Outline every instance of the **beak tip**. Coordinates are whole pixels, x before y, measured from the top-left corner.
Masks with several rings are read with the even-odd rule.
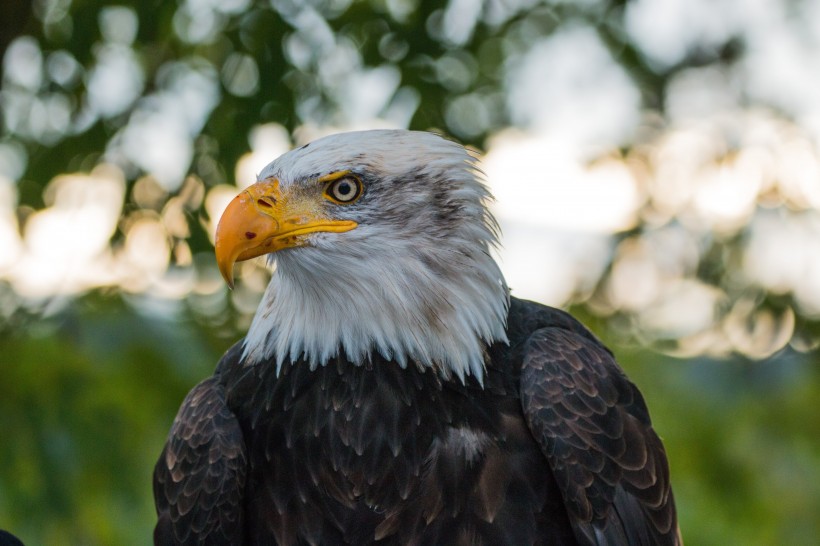
[[[216,253],[216,261],[218,269],[223,279],[230,289],[233,289],[235,285],[234,279],[233,268],[235,260],[222,255],[221,249],[218,242],[217,244]]]
[[[222,262],[218,262],[219,269],[224,281],[230,289],[234,289],[235,285],[235,281],[233,273],[233,261],[230,262],[230,265],[227,265]]]

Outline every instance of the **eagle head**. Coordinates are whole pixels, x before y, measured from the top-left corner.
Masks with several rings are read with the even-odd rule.
[[[489,250],[497,243],[497,225],[486,205],[491,196],[482,182],[475,158],[459,145],[431,133],[396,130],[378,130],[336,134],[318,140],[284,154],[262,169],[257,182],[240,193],[227,207],[218,225],[215,245],[218,266],[229,285],[233,285],[233,263],[267,254],[276,268],[244,342],[247,362],[258,363],[273,358],[279,371],[284,363],[304,360],[313,368],[341,355],[354,364],[367,363],[375,352],[403,366],[435,367],[444,377],[472,375],[482,382],[488,343],[506,340],[505,326],[509,297],[505,281]]]

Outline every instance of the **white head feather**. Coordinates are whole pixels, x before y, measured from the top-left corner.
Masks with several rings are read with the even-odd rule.
[[[305,359],[313,368],[342,353],[351,363],[366,363],[374,351],[402,366],[413,365],[438,369],[445,377],[472,375],[483,382],[485,346],[497,341],[507,342],[505,327],[509,298],[506,283],[489,251],[497,242],[497,224],[485,206],[490,195],[481,181],[474,159],[463,147],[430,133],[376,130],[332,135],[287,153],[272,162],[259,174],[259,180],[276,177],[285,193],[299,185],[316,184],[316,178],[347,169],[361,178],[365,189],[360,199],[351,205],[328,205],[334,218],[355,220],[359,226],[345,233],[311,233],[308,246],[283,250],[270,256],[277,266],[245,340],[245,355],[251,363],[274,357],[279,371],[284,362]]]

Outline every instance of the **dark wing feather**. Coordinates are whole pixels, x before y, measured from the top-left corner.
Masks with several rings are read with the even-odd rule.
[[[591,545],[672,545],[680,543],[666,455],[660,440],[653,430],[643,398],[635,386],[627,379],[609,352],[597,341],[562,328],[552,327],[536,331],[526,342],[522,365],[521,390],[523,409],[530,428],[550,463],[563,496],[569,518],[579,543]]]
[[[224,389],[215,378],[210,378],[197,385],[187,396],[173,424],[169,437],[154,471],[154,494],[158,517],[154,538],[156,545],[238,545],[244,543],[242,499],[246,476],[247,454],[239,424],[225,403]]]

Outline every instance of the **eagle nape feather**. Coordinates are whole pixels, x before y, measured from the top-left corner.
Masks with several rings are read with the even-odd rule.
[[[396,130],[339,133],[310,143],[274,160],[229,204],[219,223],[215,242],[217,266],[231,286],[235,262],[266,255],[276,268],[247,334],[222,357],[212,377],[195,386],[181,406],[154,472],[154,494],[158,516],[155,544],[558,545],[681,545],[666,455],[639,390],[627,378],[608,349],[587,329],[564,311],[512,297],[490,250],[498,243],[498,227],[486,204],[491,199],[474,158],[461,146],[430,133]]]

